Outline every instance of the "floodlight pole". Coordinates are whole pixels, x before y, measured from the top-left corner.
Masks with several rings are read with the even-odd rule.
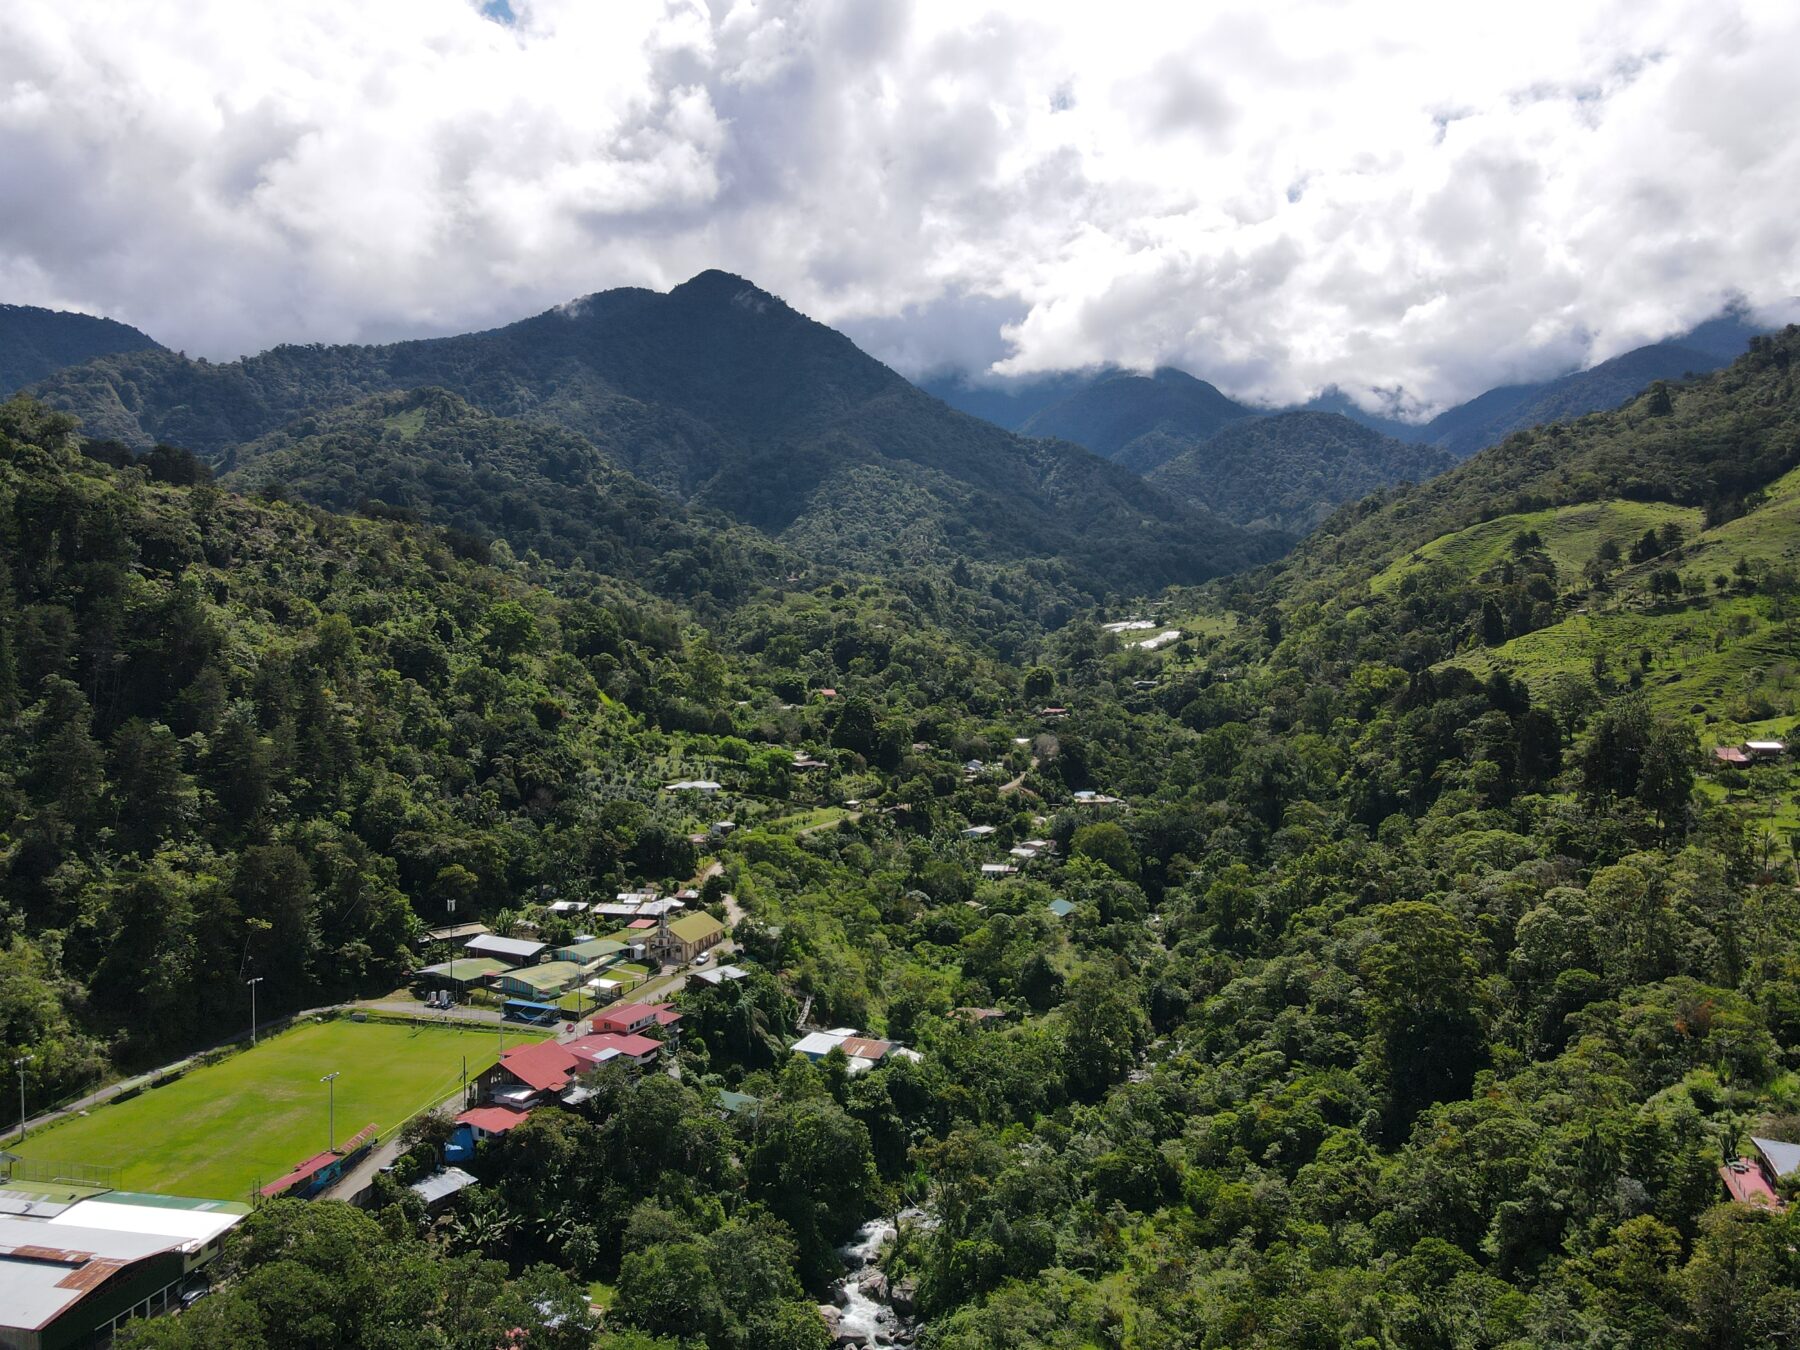
[[[257,976],[244,981],[250,989],[252,1004],[251,1042],[253,1049],[257,1043],[257,992],[256,987],[265,977]]]
[[[457,987],[455,966],[456,960],[456,944],[455,939],[451,938],[450,976],[451,994],[452,1000],[455,1001],[458,991]],[[453,916],[456,908],[456,902],[454,897],[446,897],[446,916]]]
[[[12,1060],[13,1066],[18,1072],[19,1079],[20,1109],[19,1139],[22,1143],[26,1136],[26,1098],[25,1067],[35,1059],[32,1055],[27,1054]]]
[[[335,1120],[334,1111],[335,1081],[340,1075],[341,1071],[333,1071],[319,1079],[328,1085],[328,1152],[335,1152]]]

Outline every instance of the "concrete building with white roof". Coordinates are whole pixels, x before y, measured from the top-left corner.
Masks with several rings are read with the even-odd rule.
[[[127,1320],[178,1310],[199,1268],[218,1255],[224,1235],[248,1213],[245,1205],[122,1192],[103,1191],[77,1199],[45,1192],[39,1202],[10,1205],[0,1215],[0,1350],[52,1350],[108,1341]],[[4,1182],[8,1196],[25,1196],[32,1190],[26,1183]]]

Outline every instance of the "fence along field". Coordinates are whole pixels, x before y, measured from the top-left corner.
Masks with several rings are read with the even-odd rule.
[[[166,1084],[43,1129],[11,1150],[34,1163],[106,1169],[118,1188],[222,1200],[246,1200],[252,1190],[327,1148],[328,1091],[320,1076],[335,1071],[336,1142],[340,1145],[367,1125],[375,1124],[383,1141],[408,1118],[458,1090],[465,1059],[471,1080],[496,1061],[499,1045],[496,1031],[423,1024],[340,1019],[303,1024]],[[515,1028],[507,1029],[508,1045],[527,1039]]]

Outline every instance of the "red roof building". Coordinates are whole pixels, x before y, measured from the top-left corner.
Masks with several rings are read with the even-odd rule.
[[[456,1117],[456,1123],[469,1125],[479,1139],[502,1135],[528,1120],[531,1113],[502,1106],[483,1106],[468,1110]]]
[[[662,1043],[643,1035],[604,1033],[585,1036],[569,1043],[566,1048],[579,1057],[588,1065],[598,1065],[616,1058],[623,1058],[637,1065],[651,1063],[662,1051]]]
[[[1779,1211],[1783,1205],[1765,1173],[1754,1159],[1740,1158],[1720,1167],[1719,1173],[1731,1198],[1740,1203],[1755,1205]]]
[[[636,1033],[655,1026],[667,1027],[679,1021],[681,1015],[665,1004],[632,1003],[612,1007],[595,1014],[591,1022],[595,1031],[622,1034]]]
[[[554,1041],[546,1040],[504,1051],[499,1063],[490,1073],[508,1076],[525,1086],[540,1092],[557,1092],[564,1089],[574,1075],[583,1070],[583,1062],[566,1047]]]
[[[309,1181],[319,1173],[339,1163],[339,1155],[334,1151],[326,1151],[301,1163],[292,1171],[261,1188],[259,1194],[266,1198],[283,1195]]]

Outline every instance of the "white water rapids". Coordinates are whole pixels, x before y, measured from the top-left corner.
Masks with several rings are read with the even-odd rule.
[[[886,1288],[875,1269],[875,1262],[897,1233],[892,1218],[872,1218],[859,1229],[854,1240],[838,1250],[850,1272],[834,1286],[835,1300],[841,1310],[837,1324],[837,1343],[841,1346],[911,1346],[916,1330],[910,1319],[899,1314],[886,1299],[870,1292],[869,1285],[884,1293]],[[910,1208],[898,1216],[910,1225],[927,1226],[932,1220],[922,1211]]]

